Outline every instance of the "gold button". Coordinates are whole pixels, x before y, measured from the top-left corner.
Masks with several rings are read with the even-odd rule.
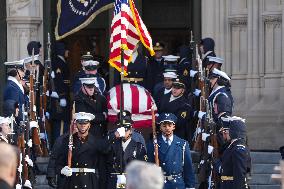
[[[78,188],[76,185],[75,188]]]
[[[84,185],[85,188],[88,186]]]
[[[80,164],[76,163],[77,166]]]
[[[76,173],[76,177],[77,176],[80,174]]]
[[[128,72],[128,74],[131,74],[131,72]]]
[[[83,174],[86,175],[86,173]]]
[[[84,165],[87,166],[87,164]]]

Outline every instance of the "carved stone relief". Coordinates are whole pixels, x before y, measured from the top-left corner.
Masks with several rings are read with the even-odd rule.
[[[8,14],[6,15],[12,16],[14,15],[19,11],[30,4],[31,2],[31,0],[8,0]]]

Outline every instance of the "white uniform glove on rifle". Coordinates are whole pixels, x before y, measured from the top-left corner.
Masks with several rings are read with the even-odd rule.
[[[68,177],[72,176],[72,169],[70,167],[66,166],[61,169],[61,174],[67,176]]]
[[[198,114],[198,118],[200,119],[204,118],[202,117],[205,116],[206,112],[199,111]]]
[[[190,77],[194,78],[193,77],[198,73],[198,71],[190,70]]]
[[[30,156],[26,155],[25,160],[31,168],[32,166],[33,168],[33,161],[28,157]]]
[[[28,147],[30,147],[31,149],[32,145],[32,139],[29,139],[28,144],[27,142]]]
[[[201,91],[202,90],[196,89],[195,90],[193,93],[194,95],[198,97],[200,95]]]
[[[120,137],[124,137],[125,135],[125,128],[123,127],[121,127],[117,129],[118,134],[119,132]]]
[[[50,96],[54,98],[59,98],[59,96],[57,92],[53,91],[52,92]]]
[[[203,133],[202,134],[202,141],[206,141],[207,137],[211,136],[209,135],[211,134]]]
[[[65,98],[61,98],[63,99],[60,99],[60,106],[62,107],[66,107],[67,103],[66,99]]]

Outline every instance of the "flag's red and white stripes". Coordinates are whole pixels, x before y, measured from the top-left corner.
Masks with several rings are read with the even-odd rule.
[[[124,50],[124,60],[125,70],[127,70],[127,65],[131,60],[131,56],[135,47],[140,40],[145,47],[149,50],[151,55],[154,55],[152,44],[152,40],[148,31],[141,18],[140,17],[138,12],[132,0],[116,0],[115,5],[114,17],[112,21],[111,27],[110,50],[109,62],[111,66],[115,67],[119,71],[121,71],[121,48],[125,49]]]
[[[123,98],[124,110],[127,110],[132,113],[132,118],[134,122],[133,128],[137,128],[146,127],[151,127],[152,122],[151,111],[151,107],[153,102],[154,104],[155,112],[157,108],[154,101],[150,93],[143,87],[139,85],[133,84],[125,84],[127,83],[123,84]],[[114,122],[117,121],[117,114],[120,110],[120,85],[118,85],[110,89],[110,90],[107,96],[108,104],[108,118],[110,122]]]

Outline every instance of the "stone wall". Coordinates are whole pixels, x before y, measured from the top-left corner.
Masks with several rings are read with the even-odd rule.
[[[7,60],[10,61],[18,60],[28,56],[27,50],[27,46],[28,42],[32,40],[43,41],[43,22],[42,24],[43,18],[43,0],[6,0],[7,20]]]
[[[284,0],[202,0],[202,37],[210,36],[214,38],[216,42],[216,49],[217,55],[225,59],[224,69],[228,74],[232,76],[232,89],[235,101],[235,114],[242,116],[247,119],[249,143],[251,149],[262,150],[276,150],[284,144],[284,64],[282,56],[284,53],[284,28],[282,24],[284,13]]]

